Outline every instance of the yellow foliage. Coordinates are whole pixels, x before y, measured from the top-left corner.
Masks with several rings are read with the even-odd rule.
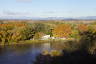
[[[45,35],[45,34],[41,32],[37,32],[36,34],[35,32],[34,39],[39,39],[43,36]]]
[[[62,24],[58,25],[58,26],[54,28],[52,32],[54,37],[67,37],[72,33],[71,26],[68,24]]]
[[[48,50],[44,50],[42,54],[44,55],[48,55],[49,54]]]
[[[88,25],[84,24],[79,24],[78,26],[78,30],[81,32],[87,31],[89,29]]]
[[[52,56],[58,56],[62,55],[60,51],[54,50],[52,50],[49,54]]]

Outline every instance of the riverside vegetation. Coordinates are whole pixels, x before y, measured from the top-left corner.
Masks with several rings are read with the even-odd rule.
[[[44,40],[40,40],[41,37],[45,35],[50,35],[51,37],[55,37],[56,39],[61,38],[66,38],[67,41],[69,41],[65,46],[66,48],[68,44],[69,43],[69,44],[73,46],[70,47],[73,47],[74,49],[74,45],[77,45],[77,43],[79,47],[80,46],[79,48],[86,48],[91,51],[94,52],[91,50],[95,49],[94,50],[96,49],[94,48],[96,44],[95,42],[96,38],[96,24],[95,20],[94,22],[89,21],[91,22],[87,21],[89,22],[85,21],[84,22],[80,21],[82,22],[78,21],[72,22],[73,21],[66,22],[68,21],[26,21],[28,20],[24,21],[15,21],[17,20],[13,21],[7,21],[1,20],[0,23],[0,45],[21,44],[33,43],[38,42],[36,43],[40,42],[44,42]],[[70,39],[74,39],[74,41],[77,41],[75,42],[71,41],[70,43],[70,40]],[[45,42],[48,41],[47,39]],[[25,43],[23,42],[24,40],[25,42]],[[52,41],[54,41],[53,39]],[[71,46],[68,46],[69,47]]]
[[[43,56],[45,58],[43,64],[47,64],[48,61],[49,63],[48,64],[58,64],[59,61],[59,64],[62,64],[64,63],[63,60],[64,62],[65,60],[65,64],[70,64],[70,63],[66,62],[70,60],[71,63],[72,60],[73,64],[77,64],[78,62],[83,61],[81,62],[86,61],[83,59],[87,59],[88,62],[90,60],[87,58],[91,58],[92,61],[96,60],[96,56],[95,58],[96,52],[96,22],[94,21],[95,22],[87,21],[89,22],[85,21],[83,22],[78,21],[74,22],[58,21],[32,21],[34,22],[29,21],[25,20],[27,21],[1,21],[0,24],[0,45],[4,45],[19,44],[27,44],[43,42],[48,42],[46,41],[52,42],[53,45],[55,42],[59,42],[57,43],[58,45],[60,41],[61,42],[63,42],[63,45],[64,49],[62,53],[57,51],[49,52],[46,51],[46,54],[42,54],[40,55],[41,57],[38,56],[37,58],[38,59],[37,62],[33,62],[36,64],[40,64],[40,61],[38,58],[41,58]],[[55,39],[45,40],[41,40],[41,37],[45,35],[50,35],[52,37],[57,38]],[[57,41],[56,40],[56,39],[60,38],[61,38],[61,39],[62,40]],[[63,40],[62,39],[63,38],[66,38],[67,41]],[[77,59],[76,63],[73,63],[76,61],[74,60]],[[49,54],[50,52],[51,54],[51,55]],[[47,59],[49,58],[50,60]],[[47,58],[46,56],[47,54]],[[67,61],[66,59],[67,57]],[[73,59],[74,57],[75,59]],[[82,59],[84,60],[81,60]],[[55,60],[55,63],[54,62]],[[41,63],[42,64],[42,61]]]

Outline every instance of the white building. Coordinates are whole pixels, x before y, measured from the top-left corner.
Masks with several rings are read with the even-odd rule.
[[[45,40],[50,39],[51,36],[49,35],[44,35],[46,36],[42,36],[41,39],[41,40]]]
[[[64,38],[56,37],[52,37],[49,35],[45,35],[41,37],[41,40],[45,40],[52,39],[57,39],[66,40],[67,38],[62,37]]]

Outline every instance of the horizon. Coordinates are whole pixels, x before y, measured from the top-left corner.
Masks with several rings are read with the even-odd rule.
[[[22,18],[26,17],[33,18],[39,18],[37,17],[41,18],[56,17],[72,18],[84,17],[91,16],[96,16],[96,12],[95,14],[96,8],[96,3],[95,5],[96,0],[0,0],[0,18]]]

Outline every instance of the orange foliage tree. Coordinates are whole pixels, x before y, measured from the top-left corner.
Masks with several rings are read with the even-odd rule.
[[[58,26],[54,28],[52,32],[54,37],[63,37],[61,38],[65,37],[69,37],[72,32],[72,30],[70,24],[62,24],[58,25]]]
[[[81,33],[82,32],[88,31],[89,28],[88,25],[84,24],[80,24],[78,25],[78,29]]]
[[[16,23],[15,22],[12,22],[8,23],[0,24],[0,42],[4,44],[7,42],[7,44],[8,44],[13,41],[19,41],[21,39],[26,39],[32,36],[29,36],[32,34],[29,32],[34,32],[31,30],[31,26],[30,28],[27,23],[20,22]],[[26,38],[23,36],[28,36]],[[26,28],[27,27],[29,28]]]
[[[35,32],[34,39],[41,39],[41,37],[45,35],[43,32],[37,32],[36,34]]]

